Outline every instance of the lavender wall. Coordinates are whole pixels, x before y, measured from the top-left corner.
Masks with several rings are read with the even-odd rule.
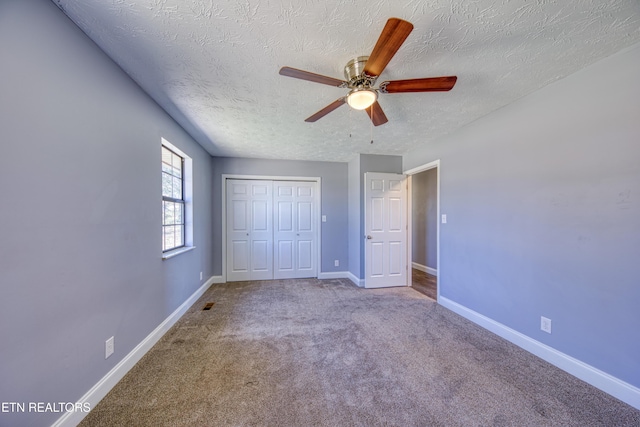
[[[536,92],[475,122],[439,141],[404,156],[405,170],[440,158],[441,213],[447,215],[447,224],[441,224],[439,285],[441,296],[636,387],[640,387],[640,341],[637,337],[640,329],[640,263],[638,259],[640,244],[640,93],[640,45],[636,45]],[[540,316],[552,319],[552,335],[540,330]]]
[[[212,196],[209,190],[214,176],[210,156],[199,146],[49,0],[0,1],[0,181],[2,189],[0,220],[0,402],[76,402],[212,275]],[[161,258],[161,202],[160,147],[162,136],[193,158],[194,180],[194,241],[196,249],[163,262]],[[0,413],[0,426],[39,426],[52,424],[61,413]],[[105,361],[105,340],[115,335],[115,353]]]

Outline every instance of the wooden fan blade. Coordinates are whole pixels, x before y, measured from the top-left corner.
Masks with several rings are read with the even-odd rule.
[[[384,93],[395,93],[418,92],[448,91],[452,89],[457,80],[457,76],[448,76],[444,77],[424,78],[416,79],[402,80],[383,82],[380,86],[380,91]]]
[[[376,102],[365,110],[375,126],[378,126],[388,122],[388,120],[386,116],[378,102]]]
[[[390,18],[387,22],[377,42],[364,67],[364,73],[370,76],[379,76],[413,29],[413,25],[407,21],[396,18]]]
[[[282,67],[279,72],[280,75],[291,77],[314,82],[338,87],[345,83],[344,81],[337,79],[313,73],[289,67]]]
[[[304,121],[306,122],[314,122],[336,109],[345,103],[346,103],[346,98],[343,97],[335,101],[321,110],[311,116]]]

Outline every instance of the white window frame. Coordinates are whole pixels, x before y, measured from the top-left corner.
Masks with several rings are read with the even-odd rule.
[[[161,240],[160,248],[162,255],[162,259],[165,260],[189,251],[195,249],[193,238],[193,164],[192,159],[177,147],[162,137],[161,145],[179,156],[183,158],[183,183],[184,217],[184,245],[164,252],[162,252],[163,243]],[[162,190],[161,190],[160,198],[162,202]],[[164,223],[161,217],[161,225]],[[162,165],[162,161],[159,163]]]

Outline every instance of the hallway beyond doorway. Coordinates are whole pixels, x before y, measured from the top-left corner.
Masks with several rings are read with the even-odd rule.
[[[413,268],[412,271],[412,288],[421,293],[434,300],[437,300],[437,277],[435,276],[417,269]]]

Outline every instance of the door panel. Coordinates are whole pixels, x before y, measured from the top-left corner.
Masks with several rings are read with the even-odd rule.
[[[251,280],[268,280],[273,278],[273,226],[272,191],[273,185],[271,181],[249,181],[251,198],[252,214],[250,218],[251,222],[251,231],[250,235],[252,244],[251,249]]]
[[[310,184],[308,183],[304,183],[303,185],[297,186],[297,193],[298,197],[313,197],[313,187],[305,184]]]
[[[227,210],[226,214],[227,222],[227,280],[232,281],[273,279],[273,230],[272,207],[272,181],[236,180],[227,180]]]
[[[313,214],[312,203],[308,202],[297,202],[297,228],[298,232],[313,232]]]
[[[279,219],[277,228],[274,232],[274,240],[277,247],[290,248],[290,250],[279,250],[274,254],[275,260],[274,278],[300,278],[317,276],[316,257],[316,245],[317,239],[315,211],[315,182],[274,181],[274,216]]]
[[[370,203],[371,209],[371,231],[375,231],[380,232],[384,231],[384,199],[377,197],[379,198],[372,198]]]
[[[391,232],[400,232],[403,225],[402,217],[403,211],[401,205],[401,200],[397,198],[389,198],[389,226],[388,230]]]
[[[384,243],[379,241],[371,242],[371,277],[383,277],[384,273],[383,265],[384,265]]]
[[[241,182],[240,181],[236,182],[231,182],[231,193],[235,195],[246,195],[247,193],[247,189],[248,187],[245,182]]]
[[[248,211],[247,206],[247,200],[234,200],[232,210],[233,213],[232,218],[232,224],[231,226],[234,231],[240,232],[244,231],[248,232],[248,226],[247,215]]]
[[[269,203],[265,200],[253,200],[252,203],[252,231],[257,232],[262,232],[267,231],[270,227],[270,217],[268,207]]]
[[[249,267],[248,256],[248,243],[245,239],[241,241],[232,241],[232,271],[235,273],[248,273]]]
[[[293,203],[288,201],[285,202],[281,201],[277,203],[277,208],[276,213],[278,220],[276,232],[294,232],[293,221]]]
[[[292,272],[294,268],[294,242],[290,240],[280,240],[278,243],[278,251],[276,255],[277,264],[275,271],[287,271]]]
[[[365,287],[372,288],[398,286],[407,286],[406,226],[407,222],[406,205],[406,183],[403,175],[383,173],[374,173],[366,172],[365,178]]]
[[[270,253],[271,241],[261,240],[253,240],[252,243],[251,261],[252,267],[252,279],[268,279],[272,278],[270,272],[271,269],[269,251]],[[269,276],[264,276],[265,271],[269,273]]]
[[[245,182],[227,181],[227,243],[227,274],[230,280],[250,280],[250,236],[249,203],[248,195],[249,187]]]
[[[293,196],[293,186],[278,186],[277,189],[277,195],[280,196]]]
[[[313,251],[313,242],[308,240],[298,242],[297,261],[298,270],[308,272],[312,270],[313,266],[313,257],[312,259]]]
[[[394,241],[389,243],[389,275],[396,276],[402,274],[401,256],[402,254],[402,242]]]
[[[295,243],[292,237],[294,232],[294,221],[293,202],[290,200],[293,195],[293,186],[276,185],[277,200],[275,204],[275,216],[277,219],[276,229],[274,231],[274,240],[277,247],[277,251],[274,255],[275,268],[274,273],[274,278],[281,278],[283,275],[289,277],[294,275],[294,247]]]
[[[261,196],[265,197],[269,195],[270,193],[271,187],[272,185],[270,181],[264,182],[255,181],[251,181],[252,195],[255,196]]]
[[[370,185],[371,189],[377,192],[383,192],[384,190],[384,180],[382,179],[371,178]]]

